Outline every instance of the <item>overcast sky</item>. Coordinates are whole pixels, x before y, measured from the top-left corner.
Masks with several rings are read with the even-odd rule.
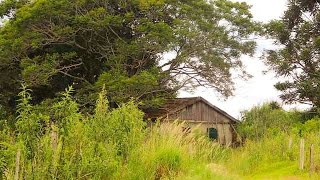
[[[201,96],[206,99],[213,104],[224,110],[236,118],[240,118],[240,112],[244,110],[250,109],[252,107],[269,101],[276,100],[279,102],[281,102],[278,97],[280,93],[274,88],[274,84],[278,81],[274,76],[274,73],[270,72],[264,75],[263,71],[267,70],[267,68],[259,58],[263,50],[266,49],[275,48],[270,40],[259,40],[258,43],[257,54],[253,57],[243,57],[243,61],[246,66],[247,71],[254,77],[247,81],[240,80],[236,80],[236,90],[233,97],[231,97],[225,101],[218,98],[216,93],[211,89],[200,88],[193,93],[184,92],[180,92],[179,97]],[[269,20],[280,18],[286,8],[286,0],[238,0],[246,2],[252,6],[251,11],[253,15],[255,20],[266,22],[271,21]],[[306,108],[302,105],[287,105],[283,107],[287,109],[292,108]]]

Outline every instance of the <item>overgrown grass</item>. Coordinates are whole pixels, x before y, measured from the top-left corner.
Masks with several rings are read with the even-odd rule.
[[[31,99],[28,89],[22,92],[18,111],[19,115],[14,127],[5,126],[0,132],[0,179],[14,179],[15,175],[23,179],[151,179],[211,179],[219,176],[207,165],[213,162],[217,162],[226,156],[226,150],[219,145],[210,141],[207,137],[197,133],[197,127],[190,133],[182,132],[183,124],[176,123],[170,124],[163,123],[157,124],[152,127],[146,127],[143,121],[143,115],[138,109],[136,105],[131,102],[122,105],[117,109],[109,109],[104,90],[100,95],[93,115],[85,116],[79,112],[78,106],[70,95],[72,88],[62,95],[61,100],[51,105],[47,111],[42,111],[41,107],[33,106],[29,103]]]
[[[223,163],[231,172],[238,175],[244,179],[286,179],[286,177],[308,179],[320,179],[319,170],[320,172],[320,143],[320,135],[319,131],[320,125],[320,119],[316,117],[308,121],[302,120],[301,115],[297,112],[287,112],[273,104],[266,104],[262,106],[253,108],[253,109],[244,113],[244,121],[239,127],[240,133],[247,138],[242,146],[231,151]],[[300,140],[304,138],[305,144],[304,152],[305,167],[303,171],[299,170],[299,162]],[[314,156],[315,172],[310,175],[310,148],[312,143],[314,146]]]
[[[165,124],[159,124],[149,129],[148,135],[145,140],[132,154],[126,167],[126,174],[122,174],[122,179],[147,179],[176,178],[181,179],[198,177],[203,179],[209,179],[215,175],[207,166],[210,162],[218,161],[226,155],[226,151],[219,145],[210,141],[204,136],[197,134],[196,128],[191,133],[182,132],[183,125],[177,123],[169,124],[163,123]]]
[[[229,155],[222,164],[231,172],[238,175],[242,179],[286,179],[286,177],[305,179],[320,179],[319,168],[319,148],[315,148],[314,155],[315,153],[315,159],[316,171],[311,175],[309,174],[310,166],[310,156],[309,149],[311,143],[316,143],[309,137],[305,137],[305,169],[301,171],[299,168],[299,143],[300,137],[294,137],[285,134],[274,137],[266,137],[257,141],[247,141],[243,147],[234,149],[227,155]],[[289,148],[289,139],[293,139],[291,148]]]
[[[70,95],[72,88],[62,95],[60,100],[53,103],[44,112],[43,107],[30,105],[31,98],[27,89],[22,92],[18,110],[18,116],[13,128],[5,123],[0,131],[0,179],[14,179],[15,175],[22,179],[130,179],[134,180],[147,179],[176,179],[181,180],[190,179],[220,179],[224,180],[255,179],[320,179],[319,171],[320,167],[320,123],[319,119],[315,118],[304,123],[294,120],[289,120],[290,114],[278,108],[274,113],[272,108],[256,108],[247,119],[251,118],[249,122],[240,126],[250,135],[242,146],[234,149],[223,147],[200,134],[197,127],[188,132],[183,131],[184,123],[163,123],[155,124],[151,127],[147,127],[143,120],[143,114],[132,101],[115,109],[109,109],[104,90],[100,95],[93,115],[84,115],[80,112],[77,104]],[[299,142],[301,138],[305,138],[305,170],[301,171],[298,167],[299,153]],[[316,172],[309,176],[310,157],[307,150],[312,143],[314,148]],[[285,119],[285,125],[280,128],[272,128],[282,123],[273,119],[279,116],[285,116],[278,119]],[[260,126],[264,126],[263,130],[255,129]],[[277,123],[264,122],[270,120]]]

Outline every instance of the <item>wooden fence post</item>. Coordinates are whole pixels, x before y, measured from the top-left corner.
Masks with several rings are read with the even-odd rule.
[[[315,172],[314,157],[314,144],[311,144],[310,151],[310,173],[314,173]]]
[[[15,171],[14,180],[18,180],[19,178],[20,163],[20,160],[21,152],[20,148],[19,148],[16,155]]]
[[[52,148],[54,152],[56,152],[58,144],[58,132],[55,126],[53,124],[51,127],[51,138]]]
[[[304,140],[302,137],[300,140],[300,150],[299,165],[299,169],[302,170],[304,169]]]
[[[288,149],[291,150],[293,141],[292,137],[290,137],[289,140],[288,145]]]

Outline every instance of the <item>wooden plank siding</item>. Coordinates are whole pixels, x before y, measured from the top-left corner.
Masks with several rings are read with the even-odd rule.
[[[199,97],[193,98],[178,98],[169,100],[164,106],[158,109],[153,109],[145,110],[146,116],[145,118],[156,119],[164,120],[168,122],[178,120],[184,121],[187,126],[191,128],[200,125],[200,128],[203,133],[207,133],[208,128],[215,128],[218,133],[218,142],[227,145],[231,145],[235,140],[235,130],[233,127],[233,125],[239,122],[239,121],[217,107],[211,104],[203,98]]]
[[[189,120],[197,121],[202,122],[210,122],[222,124],[225,123],[231,123],[229,119],[212,108],[206,104],[200,101],[194,104],[188,106],[176,112],[169,115],[168,116],[169,119]]]
[[[196,103],[195,103],[184,108],[172,114],[168,115],[167,119],[172,120],[180,120],[184,121],[188,124],[194,124],[194,126],[199,125],[197,124],[202,123],[204,133],[208,128],[210,128],[211,127],[217,129],[218,133],[218,139],[219,143],[224,144],[228,144],[232,143],[233,139],[232,132],[233,134],[233,128],[232,130],[231,124],[235,124],[231,120],[220,113],[205,103],[201,101],[200,101]]]

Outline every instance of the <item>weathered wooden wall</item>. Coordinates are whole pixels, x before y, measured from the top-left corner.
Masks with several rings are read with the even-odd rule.
[[[208,105],[200,101],[199,101],[180,110],[173,114],[167,116],[169,117],[166,117],[170,120],[181,120],[185,121],[188,126],[192,128],[193,127],[199,125],[199,123],[201,123],[200,127],[199,127],[202,132],[203,130],[203,134],[207,132],[207,128],[213,128],[217,129],[218,133],[218,140],[221,144],[230,145],[231,145],[233,141],[234,141],[233,136],[234,131],[232,125],[234,122],[225,116]]]
[[[230,123],[230,120],[226,117],[212,108],[208,105],[202,102],[197,102],[197,103],[187,106],[187,107],[180,110],[173,114],[169,115],[168,119],[177,119],[190,120],[204,122],[224,123]]]

